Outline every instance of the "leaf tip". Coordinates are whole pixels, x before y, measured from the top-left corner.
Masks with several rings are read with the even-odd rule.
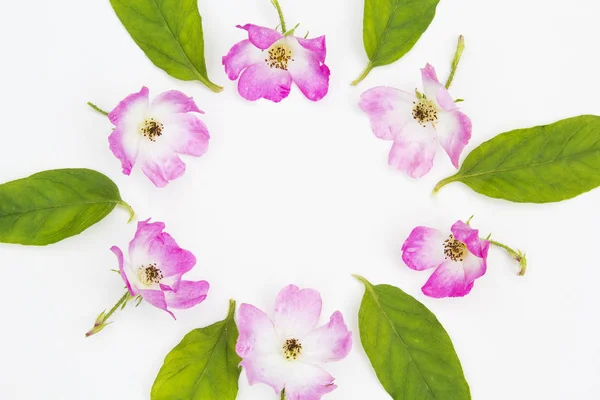
[[[356,274],[352,274],[353,277],[362,283],[366,286],[368,287],[372,286],[370,282],[365,278],[361,276]]]

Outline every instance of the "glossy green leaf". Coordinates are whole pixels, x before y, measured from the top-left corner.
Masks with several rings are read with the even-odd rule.
[[[103,219],[118,205],[126,207],[133,218],[133,210],[121,199],[118,187],[107,177],[99,172],[87,169],[61,169],[41,172],[25,178],[0,185],[0,242],[28,245],[47,245],[78,234]]]
[[[109,0],[117,15],[133,39],[155,65],[177,79],[188,81],[193,80],[199,80],[210,89],[219,93],[223,88],[209,81],[204,54],[204,38],[202,26],[202,20],[198,10],[197,0]]]
[[[484,143],[475,149],[468,155],[457,174],[441,181],[435,188],[436,192],[445,185],[452,182],[462,182],[478,193],[491,197],[517,202],[543,203],[556,202],[574,197],[600,186],[600,116],[584,115],[578,117],[562,120],[553,124],[503,133]]]
[[[435,316],[422,304],[396,287],[385,285],[374,286],[362,277],[357,277],[365,286],[365,293],[359,310],[359,327],[361,342],[381,384],[394,400],[466,400],[471,399],[469,386],[465,379],[461,365],[449,336]]]
[[[363,73],[353,82],[354,86],[364,79],[373,68],[393,63],[409,52],[429,26],[433,20],[439,0],[364,0],[363,41],[369,62]]]
[[[230,300],[229,313],[225,320],[216,323],[207,327],[193,330],[168,354],[152,388],[150,400],[235,400],[238,390],[238,382],[241,369],[238,364],[242,361],[236,353],[235,346],[239,334],[234,320],[235,302]]]

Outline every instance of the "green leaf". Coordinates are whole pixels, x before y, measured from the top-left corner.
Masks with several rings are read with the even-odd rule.
[[[117,186],[107,177],[99,172],[87,169],[60,169],[41,172],[25,178],[0,185],[0,242],[28,245],[47,245],[78,234],[103,219],[118,205],[122,205],[129,210],[132,219],[133,211],[129,205],[122,200]]]
[[[166,356],[165,361],[154,383],[151,393],[151,400],[235,400],[238,390],[238,382],[241,369],[238,364],[242,361],[236,353],[235,346],[239,334],[234,320],[235,306],[235,301],[231,300],[228,315],[225,320],[216,323],[207,327],[193,330]]]
[[[364,71],[352,84],[355,85],[362,81],[374,67],[390,64],[398,60],[411,50],[433,20],[439,0],[364,0],[363,39],[365,49],[370,61]]]
[[[461,365],[449,336],[437,319],[425,306],[396,287],[385,285],[372,286],[366,279],[356,276],[366,287],[359,313],[359,327],[361,342],[382,385],[394,400],[466,400],[471,399],[469,386],[465,379]]]
[[[542,203],[556,202],[575,197],[600,185],[600,116],[584,115],[578,117],[562,120],[553,124],[525,129],[520,129],[501,134],[477,147],[467,156],[458,173],[439,182],[434,191],[436,192],[442,187],[451,182],[462,182],[475,191],[486,196],[517,202]]]
[[[177,79],[188,81],[193,80],[199,80],[210,89],[215,92],[219,92],[223,89],[209,80],[207,72],[204,51],[204,41],[201,17],[198,10],[197,0],[109,0],[117,15],[133,39],[155,65]]]

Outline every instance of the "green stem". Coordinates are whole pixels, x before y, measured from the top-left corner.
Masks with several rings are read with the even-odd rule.
[[[280,25],[282,32],[283,33],[287,32],[287,30],[282,10],[278,0],[271,0],[271,2],[276,9],[278,13],[280,21]]]
[[[281,391],[281,395],[280,400],[286,400],[285,389],[285,388]]]
[[[121,201],[119,204],[126,209],[129,213],[130,217],[128,221],[128,223],[132,222],[135,217],[135,213],[133,209],[129,204],[124,201]]]
[[[369,63],[360,76],[351,83],[352,86],[355,86],[359,84],[362,80],[366,78],[366,77],[374,67],[370,61]]]
[[[454,175],[440,181],[435,187],[433,191],[433,194],[435,194],[444,186],[456,180],[456,175]]]
[[[504,249],[513,259],[519,263],[520,267],[519,275],[521,276],[525,275],[527,268],[527,264],[526,255],[519,250],[515,250],[508,246],[502,243],[492,240],[487,239],[491,245]]]
[[[114,312],[123,307],[127,304],[127,302],[133,298],[128,290],[127,290],[123,296],[119,300],[112,308],[108,313],[102,312],[97,318],[92,329],[91,329],[86,333],[86,337],[88,337],[98,333],[106,327],[111,322],[107,323],[107,322]]]
[[[446,88],[449,89],[453,80],[461,58],[465,46],[464,41],[464,36],[460,34],[458,41],[457,48],[453,59],[451,67],[451,72],[446,84]]]
[[[127,290],[123,296],[120,299],[107,314],[104,315],[104,321],[102,322],[106,322],[111,315],[132,297],[129,291]]]
[[[90,102],[88,102],[87,105],[94,109],[96,111],[106,116],[108,116],[108,112],[105,111],[100,108],[94,104]]]

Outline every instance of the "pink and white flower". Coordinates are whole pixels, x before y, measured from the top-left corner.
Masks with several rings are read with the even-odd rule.
[[[289,95],[293,81],[307,98],[313,101],[317,101],[323,98],[328,92],[330,70],[325,64],[326,52],[325,35],[311,40],[283,34],[275,30],[250,24],[236,27],[248,31],[248,39],[237,43],[222,60],[226,73],[231,80],[236,80],[239,76],[238,87],[239,94],[246,99],[253,101],[264,98],[278,103]]]
[[[196,262],[195,256],[190,252],[179,247],[175,241],[168,233],[164,232],[165,224],[161,222],[149,223],[149,220],[138,222],[137,232],[129,245],[129,258],[126,262],[120,247],[114,246],[110,249],[118,258],[120,273],[132,297],[139,296],[152,305],[167,312],[175,318],[174,314],[168,308],[185,309],[190,308],[202,302],[207,296],[209,285],[207,281],[190,281],[182,280],[182,275],[191,270]]]
[[[205,124],[191,113],[203,113],[197,106],[192,98],[178,91],[173,90],[162,93],[149,103],[149,88],[143,87],[140,92],[129,95],[123,100],[107,115],[115,127],[109,138],[110,149],[121,162],[123,174],[129,175],[138,161],[144,174],[158,187],[165,187],[168,182],[182,176],[186,168],[178,153],[199,157],[207,151],[210,136]]]
[[[467,295],[473,287],[475,280],[486,273],[488,252],[490,245],[490,241],[480,239],[478,230],[472,228],[467,224],[458,220],[451,228],[451,234],[447,235],[435,229],[421,226],[414,229],[402,246],[403,260],[409,268],[419,271],[435,268],[435,270],[427,282],[422,288],[423,293],[428,296],[436,298],[453,297],[461,297]]]
[[[390,87],[375,87],[362,94],[359,105],[361,109],[369,115],[373,132],[380,139],[394,141],[389,156],[389,164],[397,169],[404,171],[413,178],[418,178],[429,172],[432,167],[438,141],[449,156],[454,166],[458,168],[461,153],[471,137],[472,127],[471,120],[461,112],[444,85],[439,82],[434,68],[428,64],[425,68],[421,69],[424,89],[424,93],[410,93]]]
[[[288,400],[319,400],[323,395],[332,391],[336,388],[333,377],[321,368],[321,364],[341,360],[347,356],[352,346],[352,337],[344,322],[342,314],[338,311],[332,315],[328,324],[316,328],[321,313],[322,303],[320,295],[317,291],[310,289],[300,290],[297,286],[289,285],[280,292],[276,299],[272,319],[263,312],[250,304],[242,304],[238,312],[237,323],[239,334],[236,351],[243,360],[241,364],[244,368],[251,385],[260,382],[270,386],[279,394],[284,390]]]

